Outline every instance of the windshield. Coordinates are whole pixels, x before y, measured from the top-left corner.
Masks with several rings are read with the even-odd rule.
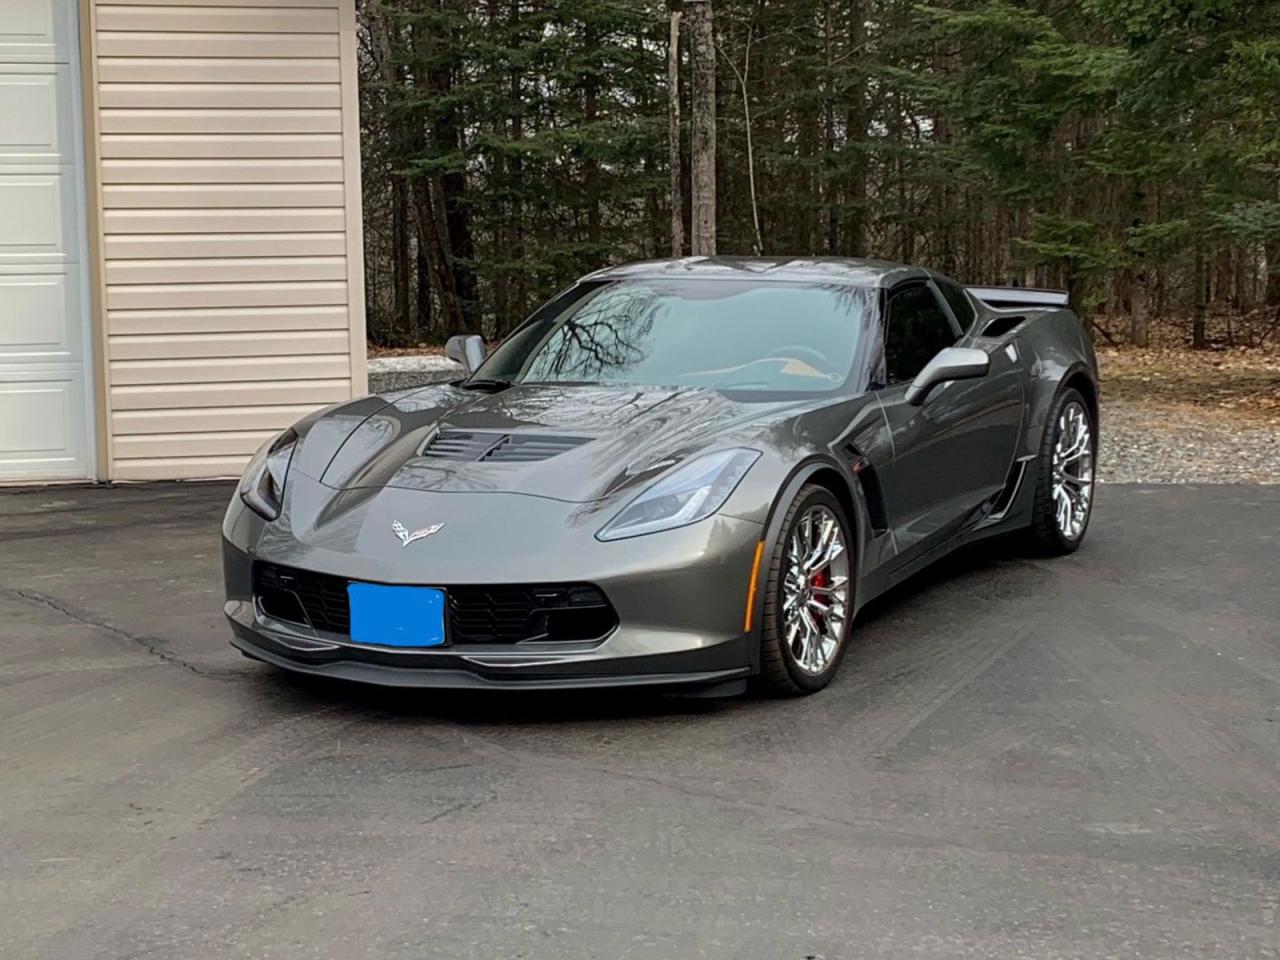
[[[624,281],[579,288],[542,310],[501,344],[477,372],[477,377],[524,383],[585,383],[693,387],[775,393],[819,393],[838,389],[849,380],[869,291],[849,286],[731,280],[661,280]]]

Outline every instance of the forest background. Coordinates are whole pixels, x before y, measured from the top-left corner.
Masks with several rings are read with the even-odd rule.
[[[1138,389],[1150,367],[1160,381],[1169,350],[1210,349],[1216,357],[1172,363],[1172,378],[1210,384],[1220,371],[1245,367],[1253,401],[1274,413],[1280,399],[1280,0],[686,0],[359,0],[368,325],[373,349],[430,347],[463,330],[500,338],[545,299],[578,276],[609,263],[690,253],[868,256],[927,265],[963,281],[1065,288],[1100,347],[1155,346],[1128,356]]]

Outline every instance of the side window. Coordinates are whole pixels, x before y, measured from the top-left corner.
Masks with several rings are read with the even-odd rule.
[[[968,295],[961,286],[949,280],[941,278],[935,278],[935,282],[963,330],[968,330],[976,318],[976,313],[973,305]]]
[[[931,290],[926,285],[914,285],[893,293],[890,298],[885,352],[889,383],[897,383],[911,380],[939,350],[954,344],[957,338],[949,320]]]

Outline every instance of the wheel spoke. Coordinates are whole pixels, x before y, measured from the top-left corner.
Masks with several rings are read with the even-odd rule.
[[[804,548],[801,542],[800,533],[798,530],[790,540],[788,550],[788,564],[792,570],[799,571],[802,566],[802,557],[804,553]]]
[[[821,560],[829,548],[829,544],[835,537],[838,531],[834,518],[829,518],[817,526],[818,533],[816,542],[806,557],[802,566],[806,574],[820,568]]]
[[[1075,439],[1066,450],[1060,451],[1057,458],[1060,465],[1064,465],[1080,458],[1084,453],[1088,451],[1090,444],[1090,439],[1087,433],[1083,433]]]
[[[828,584],[820,586],[815,585],[811,587],[811,592],[816,596],[822,597],[843,596],[846,590],[848,579],[847,577],[833,577]]]
[[[791,624],[788,630],[788,635],[787,644],[797,661],[801,661],[806,655],[806,651],[805,636],[798,616]]]
[[[1057,420],[1052,457],[1052,493],[1055,503],[1056,525],[1063,536],[1074,539],[1082,534],[1088,519],[1092,499],[1094,462],[1092,426],[1087,413],[1078,402],[1071,402],[1062,412]]]
[[[844,545],[838,540],[831,540],[822,555],[821,554],[806,571],[811,574],[820,571],[830,566],[833,560],[840,556],[844,551]]]
[[[782,583],[781,614],[786,646],[795,665],[806,673],[816,676],[829,668],[843,641],[847,624],[850,584],[850,564],[848,546],[841,522],[829,507],[817,505],[803,512],[797,519],[788,540]]]
[[[1057,521],[1060,529],[1064,531],[1069,530],[1069,523],[1071,508],[1070,501],[1063,489],[1059,487],[1055,494],[1055,498],[1057,502]]]

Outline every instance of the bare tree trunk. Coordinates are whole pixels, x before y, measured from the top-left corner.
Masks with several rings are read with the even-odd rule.
[[[594,249],[600,249],[603,241],[602,226],[600,175],[599,162],[593,151],[588,151],[584,164],[583,181],[586,192],[588,229],[588,241]],[[583,118],[588,127],[593,127],[598,118],[598,94],[599,82],[594,72],[587,77],[583,92]],[[583,38],[587,49],[593,49],[598,42],[595,26],[589,22],[585,26]]]
[[[658,166],[658,152],[656,147],[644,153],[641,161],[643,180],[651,186],[645,191],[645,214],[646,236],[643,249],[644,259],[654,259],[662,256],[667,246],[666,230],[670,227],[663,222],[662,200],[663,192],[656,182],[654,171]],[[634,49],[637,56],[644,55],[647,49],[647,36],[643,29],[634,36]],[[645,116],[653,116],[654,100],[645,92],[640,95],[639,106]]]
[[[1130,294],[1130,308],[1129,339],[1134,346],[1145,347],[1149,346],[1149,315],[1148,278],[1145,271],[1141,271],[1134,277],[1134,281]]]
[[[673,7],[670,12],[670,36],[668,54],[669,140],[671,228],[671,256],[677,258],[684,256],[685,243],[682,200],[681,119],[679,71],[679,45],[681,10]]]
[[[744,119],[747,171],[754,236],[753,243],[753,252],[757,257],[763,254],[763,242],[759,209],[755,170],[752,122],[748,84],[750,73],[753,37],[750,27],[745,41],[744,64],[740,70],[731,57],[725,57],[736,77],[740,87]]]
[[[397,334],[402,332],[408,337],[412,329],[410,318],[410,260],[408,191],[404,176],[392,175],[392,249],[394,302],[390,333],[392,342],[397,339]]]
[[[1194,349],[1207,349],[1206,322],[1206,317],[1208,274],[1205,257],[1202,249],[1197,247],[1195,263],[1195,307],[1193,315],[1192,336],[1192,345]]]
[[[431,267],[428,257],[427,246],[423,243],[419,232],[415,241],[416,261],[416,318],[414,330],[416,338],[420,339],[431,331],[434,321],[431,288]]]
[[[525,255],[524,190],[524,158],[517,152],[510,157],[509,167],[512,191],[510,260],[517,263],[523,261]],[[528,297],[527,270],[518,267],[515,277],[510,316],[497,318],[496,336],[503,336],[524,319]],[[509,118],[511,143],[520,143],[524,137],[523,119],[518,108],[513,107]],[[520,69],[514,66],[510,72],[510,96],[512,104],[520,104],[523,94]],[[520,0],[512,0],[510,7],[510,18],[513,23],[519,20]]]
[[[849,256],[866,256],[867,192],[868,164],[864,144],[868,127],[865,74],[859,73],[856,88],[851,92],[846,114],[845,152],[849,166],[848,202],[851,209],[844,230],[845,238],[842,251]],[[848,41],[851,55],[856,58],[861,56],[860,52],[866,43],[866,33],[863,0],[849,0],[849,34]]]
[[[826,0],[823,18],[824,61],[823,104],[822,185],[823,211],[825,222],[825,252],[829,255],[836,255],[838,250],[840,225],[839,192],[834,171],[835,147],[834,36],[834,0]]]
[[[1145,253],[1139,250],[1137,258],[1138,262],[1133,272],[1133,285],[1130,295],[1130,311],[1129,338],[1132,345],[1146,348],[1149,344],[1149,321],[1152,304],[1151,289],[1152,277]],[[1135,205],[1140,212],[1132,224],[1135,231],[1158,218],[1157,199],[1154,193],[1148,193],[1140,183],[1134,195]]]
[[[915,238],[909,221],[907,188],[908,178],[905,166],[905,127],[907,114],[903,107],[903,99],[900,91],[896,91],[891,99],[892,105],[892,115],[889,125],[890,140],[893,146],[893,177],[896,183],[896,208],[895,215],[898,221],[898,259],[904,263],[912,263],[914,259]]]
[[[459,308],[458,327],[449,332],[474,331],[479,329],[479,300],[476,276],[474,270],[475,250],[472,239],[466,195],[466,174],[460,170],[446,172],[441,178],[440,189],[450,252],[449,262],[454,276]]]
[[[390,175],[392,217],[391,246],[393,303],[388,340],[394,344],[402,331],[408,336],[412,327],[409,316],[410,286],[409,232],[409,191],[405,176],[393,170]],[[395,96],[390,89],[402,85],[402,70],[396,63],[393,54],[392,25],[385,16],[370,15],[368,19],[371,42],[379,77],[388,90],[387,97]],[[404,126],[399,125],[387,131],[391,151],[397,162],[401,162],[404,150]]]
[[[495,149],[489,154],[490,182],[495,189],[491,209],[496,216],[490,232],[496,250],[509,251],[511,247],[509,232],[511,221],[508,212],[510,189],[507,173],[507,157],[503,150]],[[504,269],[493,272],[490,283],[490,298],[493,320],[492,330],[485,330],[486,311],[482,307],[477,312],[479,323],[473,332],[483,335],[494,335],[510,314],[511,271]],[[506,0],[487,0],[487,25],[489,34],[496,39],[502,35],[505,26]],[[506,135],[506,116],[494,114],[488,121],[489,134],[496,143],[502,141]]]
[[[479,330],[480,325],[478,284],[474,269],[475,249],[471,230],[466,171],[461,166],[442,171],[430,193],[433,217],[444,256],[443,265],[437,265],[437,270],[446,269],[450,277],[451,307],[442,318],[445,334]],[[457,107],[438,113],[430,125],[430,135],[435,149],[441,153],[462,153],[465,143],[464,121]],[[453,91],[454,75],[449,66],[434,66],[423,71],[423,75],[415,78],[415,84],[422,83],[422,88],[446,100]],[[429,50],[432,44],[452,42],[446,38],[432,37],[422,25],[415,25],[415,43]],[[447,0],[438,0],[442,8]]]
[[[418,235],[419,250],[426,250],[425,260],[434,279],[434,285],[438,295],[442,317],[440,329],[433,332],[446,334],[456,332],[458,325],[459,306],[453,275],[447,264],[448,256],[444,230],[433,194],[433,184],[430,178],[419,174],[413,181],[413,190],[416,214],[415,219]],[[420,276],[419,284],[429,283],[429,278]]]
[[[942,177],[940,204],[938,212],[943,219],[940,229],[941,239],[941,251],[940,260],[942,272],[948,276],[955,276],[957,272],[957,254],[954,223],[956,208],[956,192],[953,179],[949,174]],[[941,113],[935,119],[934,133],[935,143],[947,147],[953,142],[950,126],[945,113]]]
[[[1212,302],[1228,309],[1234,306],[1231,301],[1231,291],[1233,272],[1234,267],[1232,261],[1230,247],[1225,246],[1218,249],[1215,254],[1212,273],[1213,279]]]
[[[713,14],[711,0],[687,0],[692,39],[691,196],[691,249],[694,256],[714,256],[716,252],[716,58],[713,31]]]
[[[1250,277],[1255,256],[1255,252],[1252,245],[1239,245],[1234,248],[1232,285],[1233,289],[1233,306],[1236,312],[1242,314],[1248,313],[1253,308],[1253,299],[1250,281]]]
[[[1280,312],[1280,240],[1270,240],[1264,244],[1264,257],[1266,269],[1264,295],[1266,305]]]

